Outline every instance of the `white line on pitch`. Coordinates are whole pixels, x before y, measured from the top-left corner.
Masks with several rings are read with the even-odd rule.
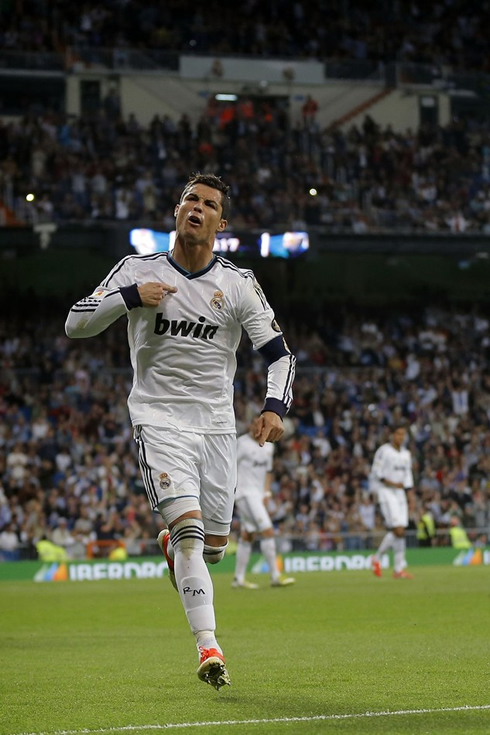
[[[301,722],[305,723],[310,722],[321,721],[398,716],[405,715],[434,714],[448,712],[490,710],[490,704],[475,706],[466,705],[457,707],[426,709],[415,709],[345,714],[322,715],[307,717],[292,717],[257,719],[178,723],[146,725],[134,725],[97,729],[86,729],[46,731],[34,733],[20,733],[16,735],[104,735],[108,733],[167,730],[172,729],[185,729],[194,727],[199,728],[213,726],[213,727],[239,725],[248,725]]]

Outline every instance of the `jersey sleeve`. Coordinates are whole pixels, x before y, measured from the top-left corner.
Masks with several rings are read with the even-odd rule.
[[[407,450],[408,457],[408,461],[407,468],[405,474],[404,487],[406,490],[410,489],[414,487],[414,481],[412,467],[412,458],[411,453]]]
[[[75,338],[82,338],[94,336],[100,333],[121,316],[128,313],[131,309],[142,305],[133,275],[133,270],[131,266],[131,255],[118,263],[112,270],[104,281],[95,290],[92,294],[79,300],[70,309],[65,325],[65,331],[68,337]]]
[[[375,485],[378,485],[381,480],[385,477],[385,465],[384,458],[385,454],[383,445],[376,450],[373,461],[372,465],[371,474]]]
[[[267,363],[267,387],[263,411],[271,411],[277,414],[282,418],[290,408],[293,396],[292,389],[295,373],[296,359],[287,346],[282,331],[277,322],[273,311],[255,277],[251,276],[246,279],[239,310],[239,320],[247,333],[252,342],[253,347],[261,353]]]

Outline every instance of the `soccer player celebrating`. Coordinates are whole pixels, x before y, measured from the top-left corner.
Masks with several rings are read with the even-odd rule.
[[[382,577],[381,560],[381,555],[393,547],[394,555],[394,577],[408,579],[413,577],[406,570],[407,565],[405,551],[406,547],[405,534],[405,529],[408,525],[408,507],[406,491],[413,487],[412,463],[410,451],[404,447],[407,434],[405,427],[401,425],[395,425],[392,430],[391,441],[380,446],[374,456],[371,472],[371,476],[374,481],[378,497],[378,502],[388,530],[372,560],[372,570],[377,577]]]
[[[273,526],[265,505],[266,498],[270,496],[270,489],[272,476],[273,444],[259,445],[257,435],[258,418],[254,418],[250,425],[248,433],[239,437],[237,444],[237,485],[235,503],[240,519],[240,536],[237,548],[235,575],[232,586],[236,588],[257,589],[258,585],[244,579],[256,532],[261,536],[260,547],[269,567],[272,587],[284,587],[295,583],[294,578],[282,576],[278,569]]]
[[[140,467],[151,507],[159,512],[169,528],[159,534],[158,542],[168,562],[170,579],[178,592],[197,646],[199,659],[197,676],[218,690],[230,682],[223,653],[217,641],[212,580],[206,565],[219,562],[224,556],[231,524],[236,478],[236,433],[233,406],[233,381],[236,369],[236,354],[243,326],[255,347],[264,357],[268,366],[266,397],[255,431],[259,445],[279,440],[283,433],[282,418],[291,405],[295,363],[269,305],[252,271],[237,268],[229,261],[213,254],[216,233],[226,229],[230,203],[228,186],[215,175],[196,174],[190,177],[175,208],[176,232],[174,251],[143,256],[131,255],[119,262],[92,295],[76,303],[70,311],[65,326],[68,337],[82,338],[97,335],[122,315],[127,315],[129,344],[134,375],[128,405],[139,453]]]

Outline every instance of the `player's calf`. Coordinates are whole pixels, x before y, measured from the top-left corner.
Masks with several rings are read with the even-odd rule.
[[[227,541],[226,544],[222,546],[216,547],[205,543],[204,546],[203,556],[205,561],[209,564],[216,564],[220,562],[223,558],[225,554],[227,546]]]

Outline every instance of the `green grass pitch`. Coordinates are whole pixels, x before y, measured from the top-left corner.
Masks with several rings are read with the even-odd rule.
[[[298,575],[295,587],[271,590],[265,576],[258,577],[260,591],[232,590],[230,574],[214,573],[219,640],[225,652],[233,686],[218,692],[196,679],[197,653],[178,598],[167,579],[62,583],[0,582],[0,735],[72,733],[147,733],[177,730],[201,735],[220,734],[402,733],[490,733],[490,569],[483,567],[438,567],[415,567],[415,580],[393,580],[388,573],[379,580],[368,572],[305,573]]]

